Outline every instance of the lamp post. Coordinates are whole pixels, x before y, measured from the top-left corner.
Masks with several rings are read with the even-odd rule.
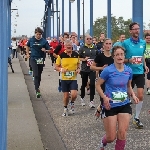
[[[59,39],[60,33],[60,11],[50,11],[53,13],[59,13],[57,20],[58,19],[59,20],[58,23],[59,24],[58,27],[57,32],[58,30],[57,37],[57,41]],[[53,15],[50,16],[53,17]]]

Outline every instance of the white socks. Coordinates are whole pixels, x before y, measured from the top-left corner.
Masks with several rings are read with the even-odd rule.
[[[136,105],[136,111],[135,118],[137,118],[138,120],[142,107],[143,101],[141,101],[137,104]]]

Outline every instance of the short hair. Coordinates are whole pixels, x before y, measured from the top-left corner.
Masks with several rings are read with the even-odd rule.
[[[101,32],[100,35],[102,34],[106,34],[103,32]]]
[[[121,46],[114,46],[112,49],[111,56],[114,57],[114,54],[117,49],[122,49],[124,52],[125,54],[125,49]]]
[[[150,33],[146,33],[145,35],[145,39],[147,36],[150,36]]]
[[[69,39],[68,39],[64,41],[64,45],[69,44],[73,45],[72,44],[72,41]]]
[[[64,33],[63,36],[64,38],[65,34],[69,39],[69,34],[68,33]]]
[[[136,22],[132,22],[129,26],[129,30],[133,30],[132,29],[134,25],[138,25],[140,28],[140,24]]]
[[[43,30],[39,27],[38,26],[35,30],[35,33],[39,33],[43,34]]]

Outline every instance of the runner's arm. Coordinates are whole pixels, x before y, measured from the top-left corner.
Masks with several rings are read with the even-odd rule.
[[[103,70],[103,67],[99,67],[95,66],[98,64],[94,62],[96,61],[93,61],[92,66],[91,64],[90,69],[96,71]]]

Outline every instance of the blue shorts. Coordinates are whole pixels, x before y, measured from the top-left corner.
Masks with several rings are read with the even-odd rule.
[[[63,92],[70,92],[70,90],[77,90],[78,86],[77,84],[77,80],[61,80],[62,93]]]

